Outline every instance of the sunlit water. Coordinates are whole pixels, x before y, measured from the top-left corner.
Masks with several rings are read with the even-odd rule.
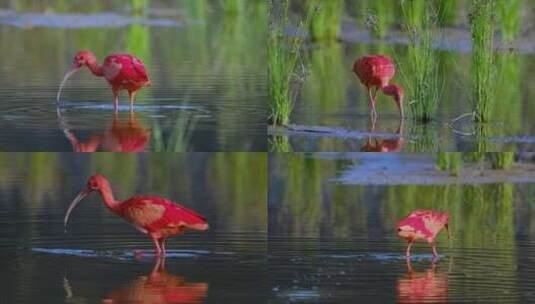
[[[198,154],[194,155],[160,154],[152,156],[99,153],[93,156],[54,153],[19,155],[0,153],[0,162],[5,169],[0,175],[0,253],[2,303],[100,303],[105,300],[113,300],[117,303],[247,303],[267,298],[266,274],[266,221],[265,180],[249,176],[241,176],[247,182],[237,185],[234,180],[225,177],[226,172],[247,172],[236,167],[241,161],[256,172],[265,170],[266,158],[252,154]],[[94,172],[100,172],[109,178],[117,199],[125,199],[136,193],[160,195],[181,203],[203,214],[211,225],[207,232],[190,232],[167,239],[167,256],[163,269],[159,269],[151,240],[116,215],[109,212],[95,193],[84,199],[73,212],[69,221],[68,231],[64,233],[63,218],[68,204],[85,184],[85,179]],[[244,184],[249,191],[227,192]]]
[[[405,87],[407,93],[409,85],[403,75],[403,68],[409,65],[406,44],[396,43],[396,32],[389,34],[383,43],[376,39],[371,39],[369,33],[359,28],[361,35],[352,35],[356,27],[349,19],[345,21],[341,35],[341,41],[334,43],[315,43],[306,45],[305,60],[306,75],[301,86],[297,87],[297,99],[290,120],[291,125],[289,129],[270,130],[273,150],[279,145],[291,147],[291,151],[395,151],[418,152],[449,151],[492,151],[533,150],[535,146],[535,130],[531,118],[535,115],[532,104],[535,75],[533,67],[534,57],[533,52],[506,51],[502,50],[496,54],[495,63],[496,72],[494,106],[491,116],[491,122],[483,125],[475,125],[468,116],[458,120],[454,119],[472,111],[472,98],[470,69],[471,55],[466,49],[470,40],[457,41],[454,36],[444,40],[467,45],[463,46],[454,45],[446,50],[436,48],[435,56],[441,78],[441,94],[435,119],[427,125],[415,123],[411,120],[410,95],[405,97],[406,118],[400,133],[397,109],[391,97],[378,93],[377,109],[379,117],[374,127],[369,121],[368,92],[351,70],[355,59],[368,54],[385,53],[395,60],[397,71],[392,81]],[[382,142],[395,136],[404,139],[394,144],[397,149],[392,149],[392,143]]]
[[[152,85],[138,92],[134,110],[149,136],[143,151],[264,151],[266,146],[266,129],[265,125],[267,92],[265,63],[266,9],[264,3],[251,4],[242,14],[226,16],[219,9],[208,7],[196,10],[183,3],[152,1],[146,16],[130,16],[130,12],[109,12],[109,6],[90,14],[82,14],[73,12],[55,13],[19,13],[4,10],[0,15],[0,35],[2,41],[11,41],[0,45],[0,142],[3,151],[78,151],[64,132],[65,127],[57,120],[56,98],[62,78],[69,68],[76,52],[82,48],[94,51],[100,63],[108,53],[125,52],[133,54],[145,63]],[[113,96],[106,79],[94,77],[86,67],[66,81],[61,94],[61,112],[68,122],[68,129],[77,137],[90,137],[105,133],[111,122],[113,111]],[[129,112],[128,96],[124,90],[120,97],[120,113]],[[96,146],[97,151],[118,151],[103,144]],[[99,27],[93,28],[91,21]]]
[[[271,174],[269,192],[269,279],[271,303],[352,303],[369,301],[375,303],[464,303],[524,303],[533,301],[535,289],[531,283],[535,277],[534,257],[535,249],[535,225],[534,184],[502,184],[480,185],[472,184],[432,185],[382,185],[342,184],[335,178],[349,170],[360,170],[358,164],[370,159],[357,157],[316,156],[277,154],[270,158]],[[439,258],[433,260],[430,245],[420,242],[414,247],[412,260],[408,263],[404,254],[406,243],[395,235],[396,222],[413,210],[419,208],[431,208],[449,212],[452,238],[449,242],[444,232],[437,239]],[[380,160],[378,166],[362,166],[363,169],[379,171],[392,165],[395,171],[401,171],[402,165],[391,158]],[[405,178],[411,178],[418,166],[409,164]],[[413,162],[426,162],[425,158],[415,156]],[[406,156],[402,160],[409,163],[411,156]]]

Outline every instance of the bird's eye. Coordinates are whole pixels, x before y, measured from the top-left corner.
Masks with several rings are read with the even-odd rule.
[[[403,230],[400,228],[397,229],[399,233],[400,232]]]

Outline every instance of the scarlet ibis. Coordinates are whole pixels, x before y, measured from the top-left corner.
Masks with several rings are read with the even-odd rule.
[[[431,210],[417,210],[412,212],[406,217],[400,221],[398,223],[397,227],[398,235],[408,241],[408,245],[405,256],[410,257],[410,250],[413,243],[418,240],[426,240],[431,245],[434,258],[438,255],[436,250],[435,239],[438,233],[444,228],[448,231],[448,239],[449,237],[448,223],[450,214]]]
[[[394,84],[389,84],[395,73],[395,66],[393,62],[389,57],[382,55],[371,55],[362,57],[356,60],[353,65],[353,71],[357,76],[362,84],[368,89],[369,99],[369,104],[371,111],[371,115],[374,119],[377,115],[376,108],[376,99],[377,91],[380,90],[385,94],[393,97],[399,110],[401,120],[404,116],[403,107],[403,90],[401,86]],[[374,91],[372,95],[372,87]]]
[[[164,198],[157,196],[153,196],[137,195],[125,201],[116,201],[113,195],[110,184],[106,178],[98,173],[89,178],[85,189],[81,190],[69,206],[64,219],[65,231],[70,213],[82,199],[94,191],[98,191],[106,207],[112,212],[120,216],[135,227],[141,232],[148,235],[152,239],[155,249],[156,256],[165,256],[165,241],[167,237],[183,233],[187,230],[193,230],[204,231],[208,229],[206,218],[192,210]]]
[[[193,283],[187,282],[184,277],[171,274],[165,271],[163,258],[158,258],[156,263],[151,273],[147,276],[145,275],[141,276],[122,288],[113,291],[102,300],[102,303],[108,304],[117,303],[136,303],[140,304],[147,303],[173,303],[177,304],[186,303],[190,304],[201,303],[205,303],[205,299],[208,291],[208,284],[203,282]]]
[[[105,57],[103,65],[99,65],[95,55],[91,51],[83,50],[76,54],[70,69],[63,78],[58,93],[57,98],[58,104],[62,88],[67,79],[82,67],[87,66],[92,73],[98,77],[104,77],[111,86],[114,96],[114,110],[118,112],[119,94],[121,90],[127,90],[130,98],[130,110],[133,111],[133,104],[135,100],[135,94],[141,88],[147,86],[151,83],[149,79],[143,62],[139,59],[129,54],[113,54]]]

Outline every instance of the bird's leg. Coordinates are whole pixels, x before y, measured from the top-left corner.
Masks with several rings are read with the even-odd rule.
[[[406,262],[408,273],[410,276],[413,272],[413,269],[411,263],[411,257],[409,256],[406,257]]]
[[[130,103],[130,112],[133,112],[134,107],[133,107],[135,99],[135,96],[136,92],[134,91],[129,91]]]
[[[410,252],[412,244],[412,242],[409,242],[406,250],[406,257],[410,257],[411,256]]]
[[[373,96],[372,93],[371,88],[368,88],[370,103],[371,113],[372,119],[374,122],[377,116],[377,115],[375,107],[376,102],[375,101],[375,96],[376,92]]]
[[[433,254],[433,257],[438,257],[438,252],[437,252],[435,243],[431,243],[432,250]]]
[[[116,114],[118,112],[119,98],[119,90],[113,89],[114,99],[114,108]]]
[[[166,255],[165,244],[165,239],[163,238],[162,237],[159,241],[161,250],[162,252],[162,256],[165,256]]]
[[[161,249],[159,240],[155,238],[152,238],[155,248],[155,252],[156,256],[160,256],[162,255],[162,251]]]

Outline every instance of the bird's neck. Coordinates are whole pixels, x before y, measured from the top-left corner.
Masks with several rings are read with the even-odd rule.
[[[116,211],[118,208],[120,204],[120,202],[115,200],[113,193],[109,184],[105,184],[107,185],[101,185],[100,189],[100,193],[106,207],[112,211]]]
[[[87,66],[92,73],[96,76],[100,77],[103,76],[102,66],[95,60],[96,61],[89,61],[91,62],[87,63]]]

